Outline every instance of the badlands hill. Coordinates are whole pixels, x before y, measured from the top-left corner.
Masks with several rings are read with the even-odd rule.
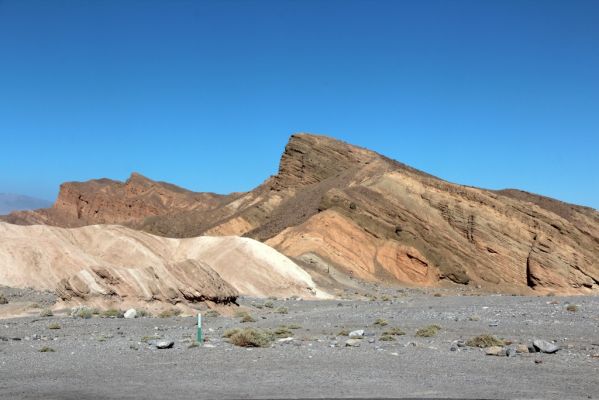
[[[316,290],[314,283],[307,273],[286,257],[268,246],[252,239],[237,237],[203,237],[183,239],[169,239],[115,225],[98,225],[68,229],[41,225],[27,226],[0,223],[0,281],[2,285],[55,291],[66,303],[145,305],[155,303],[156,305],[205,302],[229,304],[240,294],[261,297],[274,296],[311,298],[326,296]]]
[[[516,190],[493,191],[449,183],[368,150],[323,136],[299,134],[291,136],[281,159],[278,173],[250,192],[223,196],[191,192],[133,174],[126,183],[105,180],[64,184],[52,209],[15,213],[3,218],[9,222],[20,224],[44,223],[61,226],[78,226],[97,223],[118,223],[155,234],[170,237],[186,237],[202,235],[229,235],[244,236],[262,241],[290,257],[307,269],[325,275],[349,275],[369,281],[397,282],[417,286],[469,285],[502,292],[580,294],[599,293],[599,213],[595,210]]]

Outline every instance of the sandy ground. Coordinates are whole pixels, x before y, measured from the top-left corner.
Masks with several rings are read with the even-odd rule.
[[[599,397],[599,298],[585,297],[568,298],[546,297],[427,295],[420,291],[387,289],[376,301],[320,301],[274,300],[273,308],[255,308],[268,300],[245,298],[240,302],[258,321],[241,324],[238,317],[205,317],[206,346],[189,347],[195,334],[195,317],[119,319],[78,319],[62,316],[9,319],[0,321],[0,399],[156,399],[160,398],[187,399],[367,397],[424,398],[551,398],[586,399]],[[562,349],[556,354],[523,354],[512,357],[487,356],[480,348],[456,347],[456,341],[488,333],[520,343],[528,343],[535,338],[555,341]],[[226,328],[251,326],[271,329],[291,323],[302,327],[293,331],[293,340],[273,343],[272,347],[247,349],[233,346],[220,337]],[[347,337],[337,335],[343,329],[365,329],[367,335],[358,347],[345,347]],[[422,338],[415,335],[417,328],[436,323],[443,328],[436,337]],[[379,340],[383,331],[397,325],[407,333],[390,342]],[[174,348],[161,350],[145,342],[155,337],[174,340]],[[372,325],[377,318],[387,319],[388,325],[383,327]],[[578,312],[566,311],[567,304],[578,304]],[[278,307],[287,307],[288,314],[276,313]],[[47,329],[52,322],[59,324],[62,329]],[[39,352],[43,346],[51,347],[55,352]]]

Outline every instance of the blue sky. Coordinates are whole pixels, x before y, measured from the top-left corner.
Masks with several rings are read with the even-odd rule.
[[[369,148],[453,182],[489,188],[516,187],[599,209],[599,1],[331,1],[150,1],[58,1],[0,0],[0,192],[13,192],[53,199],[61,182],[104,177],[123,180],[133,171],[199,191],[226,192],[248,190],[276,172],[279,158],[290,133],[303,131],[325,134]]]

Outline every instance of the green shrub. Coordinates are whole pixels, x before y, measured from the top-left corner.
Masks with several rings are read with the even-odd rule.
[[[349,336],[350,331],[346,329],[343,329],[337,333],[337,336]]]
[[[274,330],[274,333],[277,337],[282,338],[292,337],[294,335],[293,334],[290,329],[286,326],[280,326]]]
[[[91,309],[87,307],[78,307],[73,309],[71,315],[76,318],[88,319],[92,318],[92,309]]]
[[[203,314],[207,317],[216,317],[220,316],[220,313],[217,311],[212,309],[205,312],[207,313]]]
[[[397,327],[393,327],[393,328],[388,329],[382,333],[382,335],[391,336],[400,336],[405,335],[405,333],[401,328]]]
[[[506,342],[491,335],[485,334],[484,335],[480,335],[472,338],[466,341],[466,345],[470,347],[475,347],[484,348],[494,346],[503,346]]]
[[[241,318],[240,322],[245,323],[256,322],[256,321],[251,315],[247,314]]]
[[[290,329],[296,330],[297,329],[301,329],[301,326],[299,324],[293,323],[287,326]]]
[[[45,346],[40,349],[39,348],[39,352],[44,352],[42,353],[49,352],[54,352],[56,351],[52,348],[47,346]]]
[[[268,301],[266,302],[265,302],[263,306],[267,308],[272,308],[270,309],[274,308],[274,303],[272,301]]]
[[[441,329],[441,327],[437,325],[430,325],[425,327],[424,327],[417,330],[416,335],[416,336],[421,337],[432,337],[436,335]]]
[[[0,304],[8,304],[9,302],[7,298],[6,298],[4,294],[0,293]]]
[[[144,309],[136,309],[136,316],[137,318],[148,317],[152,317],[152,313]]]
[[[388,321],[384,320],[386,319],[379,318],[373,323],[375,324],[373,325],[384,326],[388,325]]]
[[[100,317],[105,318],[123,318],[124,316],[124,312],[120,310],[112,308],[111,308],[100,313]]]
[[[574,304],[569,304],[566,308],[567,311],[572,312],[577,312],[578,310],[578,306]]]
[[[57,329],[61,329],[61,327],[58,323],[54,322],[55,323],[52,323],[48,325],[48,329],[56,330]]]
[[[245,329],[240,329],[235,332],[228,337],[229,342],[237,346],[244,347],[267,347],[271,344],[274,339],[273,334],[267,331],[261,329],[251,328],[243,328]]]
[[[280,307],[276,309],[275,312],[281,314],[288,314],[288,308],[286,307]]]
[[[173,308],[172,309],[166,310],[164,310],[158,314],[158,317],[161,318],[169,318],[173,317],[178,316],[182,313],[181,312],[179,309]]]
[[[222,336],[224,338],[229,338],[233,335],[241,330],[240,328],[232,328],[225,330]]]
[[[53,313],[51,309],[46,308],[41,311],[40,312],[40,317],[49,317],[53,316]]]
[[[396,340],[394,336],[390,335],[383,334],[380,338],[379,340],[382,341],[394,341]]]

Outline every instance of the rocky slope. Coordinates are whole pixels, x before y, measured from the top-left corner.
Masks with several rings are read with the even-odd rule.
[[[12,287],[30,287],[37,290],[53,290],[67,303],[144,305],[151,304],[231,303],[240,294],[259,297],[274,295],[285,297],[296,296],[306,298],[327,297],[324,293],[318,291],[309,275],[289,259],[266,245],[248,238],[234,237],[203,237],[183,239],[169,239],[115,225],[98,225],[68,229],[41,225],[27,226],[0,223],[0,283]]]
[[[128,211],[141,217],[127,222],[133,226],[162,236],[183,237],[204,234],[245,236],[264,241],[312,271],[329,274],[333,271],[370,281],[388,281],[421,286],[470,285],[506,292],[524,292],[572,294],[599,293],[599,213],[592,209],[568,204],[544,197],[515,190],[493,191],[457,185],[439,179],[370,151],[323,136],[299,134],[292,136],[281,159],[278,173],[250,192],[220,198],[206,197],[201,206],[177,208],[166,207],[153,213]],[[87,223],[71,210],[68,224]],[[26,219],[14,214],[8,220],[27,224]],[[60,198],[54,208],[60,210],[68,208],[61,205]],[[60,225],[60,220],[49,218],[46,222]],[[134,210],[143,210],[142,205],[133,205]],[[79,199],[78,193],[69,198]]]

